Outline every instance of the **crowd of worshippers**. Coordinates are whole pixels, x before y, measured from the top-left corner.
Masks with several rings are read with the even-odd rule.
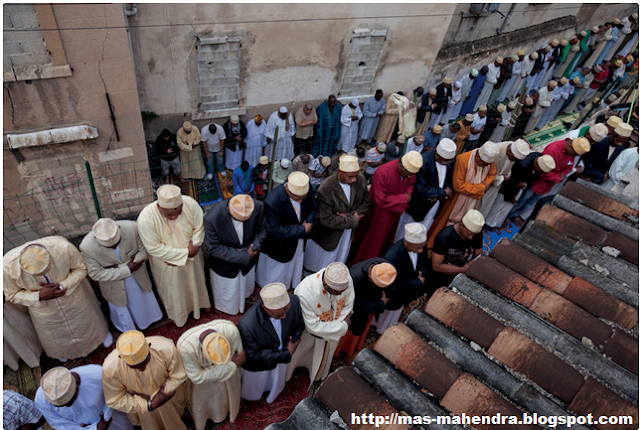
[[[235,422],[242,400],[274,402],[297,368],[307,368],[312,385],[327,377],[334,355],[354,355],[373,326],[379,334],[398,321],[406,305],[431,293],[465,271],[482,250],[482,229],[500,227],[511,220],[521,226],[544,200],[556,195],[567,180],[579,176],[610,187],[638,163],[638,147],[627,148],[634,128],[609,110],[537,152],[525,139],[504,140],[503,134],[478,143],[483,127],[472,123],[487,110],[480,107],[472,118],[449,123],[461,113],[451,99],[437,112],[438,91],[449,91],[447,80],[415,103],[394,92],[385,103],[381,90],[365,102],[364,115],[356,99],[341,108],[333,96],[315,110],[308,104],[302,110],[315,117],[309,122],[294,120],[285,107],[273,113],[265,126],[257,117],[245,126],[234,117],[218,136],[217,152],[205,132],[217,134],[219,125],[202,131],[187,123],[177,132],[178,147],[165,150],[174,157],[162,162],[166,171],[197,179],[238,163],[241,179],[253,177],[241,165],[258,170],[263,157],[275,159],[283,170],[275,187],[247,188],[213,205],[205,214],[196,200],[183,194],[178,186],[166,183],[157,190],[157,200],[142,209],[136,221],[99,219],[77,248],[60,236],[41,237],[4,254],[4,362],[16,370],[20,359],[33,368],[39,366],[42,351],[63,363],[87,356],[101,346],[110,347],[115,340],[89,278],[98,284],[100,296],[107,302],[110,322],[120,334],[114,349],[99,366],[55,367],[43,375],[34,402],[6,389],[4,393],[4,428],[47,421],[55,430],[90,426],[99,429],[187,429],[182,419],[187,406],[198,430],[204,429],[208,420]],[[237,325],[226,319],[217,319],[183,331],[177,343],[163,336],[147,336],[142,332],[166,315],[179,329],[210,307],[229,315],[243,314]],[[206,148],[199,178],[186,175],[185,160],[201,152],[193,148],[204,141]],[[254,154],[243,130],[263,124],[265,141]],[[504,100],[482,84],[473,103],[464,98],[460,109],[476,107],[479,96]],[[245,302],[258,285],[261,301],[245,311]],[[584,51],[587,60],[606,51],[606,43]],[[583,51],[568,49],[576,66]],[[328,111],[335,127],[313,127],[327,120]],[[292,138],[304,140],[296,157]],[[227,141],[235,141],[235,154],[227,155]],[[364,154],[355,147],[363,142],[372,143]],[[163,133],[160,138],[171,143],[171,133]],[[552,41],[544,55],[556,52]],[[485,75],[470,72],[469,81]],[[306,125],[309,135],[295,134]],[[241,130],[235,139],[229,130]],[[279,125],[270,129],[272,118]]]

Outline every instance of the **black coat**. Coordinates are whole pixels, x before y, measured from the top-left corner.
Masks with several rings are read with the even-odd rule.
[[[609,158],[608,155],[610,138],[610,135],[600,142],[596,143],[591,146],[591,150],[582,157],[585,164],[584,172],[581,175],[591,179],[591,181],[597,184],[601,184],[604,180],[604,177],[613,162],[624,149],[626,149],[625,145],[617,146]]]
[[[520,189],[516,185],[521,182],[525,182],[527,187],[531,187],[538,177],[537,173],[534,169],[533,164],[542,154],[538,152],[531,152],[525,159],[517,161],[513,164],[510,177],[511,179],[503,184],[499,191],[504,195],[504,200],[508,202],[512,202]]]
[[[448,103],[449,99],[451,95],[451,88],[445,88],[444,83],[440,83],[436,88],[437,94],[436,92],[436,97],[434,101],[435,106],[433,108],[433,112],[436,114],[444,113],[447,111]]]
[[[259,253],[266,237],[266,229],[264,217],[264,207],[262,202],[254,201],[255,207],[249,219],[243,222],[243,239],[242,244],[238,241],[238,237],[234,228],[228,208],[229,198],[215,204],[211,210],[204,216],[205,242],[209,256],[208,262],[211,269],[219,275],[229,278],[234,278],[240,271],[244,276],[248,273],[257,261],[257,256],[250,260],[247,250],[249,245],[253,243],[253,250]]]
[[[382,299],[382,293],[387,290],[372,283],[369,278],[368,271],[371,264],[390,263],[381,257],[375,257],[363,261],[354,265],[350,269],[350,273],[353,281],[355,297],[354,301],[353,312],[351,316],[351,323],[349,327],[350,331],[355,335],[360,335],[363,331],[370,314],[380,315],[385,309],[385,305]]]
[[[443,200],[446,195],[446,188],[452,188],[452,178],[454,162],[451,162],[447,167],[443,189],[439,187],[439,181],[435,158],[436,150],[428,151],[422,153],[423,165],[416,177],[416,183],[413,189],[411,201],[406,211],[417,222],[421,222],[434,204],[436,199]]]
[[[306,234],[302,222],[313,223],[318,211],[318,206],[313,189],[310,187],[307,196],[301,203],[301,217],[299,222],[284,186],[279,186],[271,191],[264,201],[267,236],[263,246],[262,252],[278,262],[285,263],[290,261],[294,256],[299,239],[306,239]]]
[[[242,317],[238,323],[238,327],[246,355],[246,360],[242,367],[250,371],[261,371],[274,369],[278,363],[289,363],[292,357],[287,348],[290,336],[295,343],[300,338],[305,327],[298,296],[289,295],[291,307],[287,313],[285,319],[281,320],[282,328],[281,335],[283,347],[279,349],[280,342],[276,332],[262,306],[262,301],[251,307]]]
[[[247,136],[247,132],[245,124],[243,121],[239,121],[240,133],[232,133],[232,125],[229,119],[223,126],[224,131],[226,136],[224,145],[225,149],[229,149],[235,152],[238,148],[237,144],[241,145],[239,149],[245,149],[246,145],[245,146],[244,140]],[[236,139],[237,136],[240,136],[242,140],[238,142]]]
[[[383,254],[383,258],[390,262],[397,269],[397,277],[393,284],[390,285],[385,292],[389,300],[386,307],[389,309],[397,309],[404,305],[408,304],[428,291],[425,286],[419,279],[417,275],[421,274],[425,277],[430,265],[426,250],[418,255],[418,259],[416,269],[414,269],[408,252],[404,245],[404,241],[400,240],[395,243]]]

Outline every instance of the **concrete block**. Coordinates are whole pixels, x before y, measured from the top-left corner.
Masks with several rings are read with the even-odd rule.
[[[23,54],[15,54],[11,56],[12,63],[16,67],[23,66],[42,65],[51,64],[51,59],[47,53],[27,53]]]
[[[602,252],[599,249],[585,245],[581,243],[577,243],[572,251],[567,255],[577,261],[587,260],[589,268],[597,269],[596,264],[608,270],[605,274],[608,278],[615,280],[621,284],[625,284],[632,288],[637,292],[637,287],[640,282],[640,278],[637,266],[621,258],[615,258]]]
[[[571,252],[576,244],[576,240],[565,236],[541,221],[535,220],[529,222],[523,231],[516,235],[513,239],[514,242],[532,252],[542,258],[554,264],[563,256]]]
[[[3,43],[3,56],[6,56],[12,54],[20,54],[25,52],[20,42],[7,42]]]
[[[3,15],[3,29],[6,30],[13,28],[13,23],[12,23],[10,14],[6,12],[4,12]]]
[[[626,425],[621,424],[596,426],[600,429],[637,430],[638,426],[638,408],[627,402],[622,399],[610,390],[591,378],[587,380],[568,406],[568,409],[579,415],[586,415],[591,414],[595,417],[602,416],[633,416],[633,422]]]
[[[44,54],[49,55],[46,47],[44,39],[39,40],[34,40],[22,42],[21,44],[23,48],[23,52],[28,53],[40,54]]]
[[[31,12],[32,13],[27,12],[13,13],[11,15],[11,21],[13,25],[13,28],[26,29],[34,28],[39,28],[39,23],[35,11]]]

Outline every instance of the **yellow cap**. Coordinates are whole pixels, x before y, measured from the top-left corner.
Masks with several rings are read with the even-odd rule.
[[[585,138],[584,137],[580,137],[573,140],[572,143],[573,150],[575,151],[577,155],[582,155],[590,151],[591,146],[589,141]]]
[[[423,160],[420,154],[416,151],[410,151],[401,158],[402,166],[409,172],[414,174],[418,172],[422,166]]]
[[[397,271],[393,265],[389,263],[381,263],[374,266],[371,271],[371,276],[374,283],[379,287],[384,288],[392,284],[395,280],[397,275]]]
[[[121,359],[128,365],[133,366],[140,364],[146,359],[149,353],[149,345],[143,333],[136,330],[131,330],[121,334],[117,340],[116,347]]]
[[[217,332],[214,332],[207,334],[202,343],[202,350],[206,359],[213,364],[224,364],[228,363],[231,357],[231,352],[229,343],[225,336]]]
[[[42,376],[40,386],[46,400],[53,405],[59,407],[67,404],[72,399],[76,392],[76,380],[71,373],[69,369],[60,366],[51,369]]]
[[[228,205],[231,216],[235,219],[239,221],[245,221],[249,219],[254,209],[255,205],[253,199],[249,195],[245,194],[240,194],[231,198]]]
[[[50,254],[42,244],[30,244],[23,249],[20,254],[20,263],[23,269],[28,273],[34,276],[40,276],[44,274],[48,271],[50,264]]]

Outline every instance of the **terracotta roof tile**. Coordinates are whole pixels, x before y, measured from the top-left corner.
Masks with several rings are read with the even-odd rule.
[[[631,215],[637,218],[639,212],[617,201],[587,188],[574,182],[568,181],[559,194],[599,212],[618,219],[628,222],[627,215]]]
[[[596,426],[601,429],[632,430],[638,430],[638,408],[627,402],[622,399],[614,393],[593,379],[589,378],[585,382],[582,387],[569,405],[568,409],[579,415],[586,415],[591,414],[595,417],[602,416],[614,416],[629,415],[634,417],[634,424],[628,425],[608,425]]]
[[[630,335],[620,330],[616,330],[611,339],[608,340],[604,348],[603,353],[610,357],[615,362],[621,365],[635,374],[638,375],[638,365],[639,359],[638,340]]]
[[[607,231],[585,220],[558,208],[552,205],[546,205],[541,209],[536,218],[537,221],[542,221],[557,231],[570,237],[583,240],[586,243],[593,246],[598,246],[607,238]]]
[[[614,248],[620,251],[621,253],[619,257],[637,266],[638,266],[638,242],[630,239],[615,232],[611,232],[602,245]]]

